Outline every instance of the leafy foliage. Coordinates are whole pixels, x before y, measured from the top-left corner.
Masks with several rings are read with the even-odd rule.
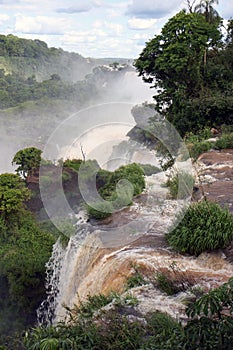
[[[145,187],[144,171],[138,164],[134,163],[128,165],[120,167],[113,172],[107,172],[102,170],[98,172],[98,183],[103,185],[99,189],[100,194],[105,201],[101,202],[95,202],[91,205],[88,205],[87,208],[88,213],[91,218],[100,219],[106,218],[110,215],[115,211],[121,209],[122,207],[130,205],[132,201],[132,197],[138,195],[142,192]]]
[[[13,223],[18,220],[22,213],[24,207],[24,203],[30,198],[30,191],[26,188],[24,183],[18,175],[7,173],[0,175],[0,217],[4,220],[4,224],[9,227],[10,226],[12,227]]]
[[[140,164],[141,168],[143,169],[146,176],[151,176],[151,175],[159,173],[162,170],[159,167],[151,165],[152,164]]]
[[[196,141],[192,143],[189,143],[187,146],[187,147],[189,151],[191,157],[195,160],[203,153],[209,151],[212,147],[213,149],[213,143],[208,141]]]
[[[4,333],[12,332],[15,329],[21,329],[32,322],[35,318],[35,311],[44,296],[45,290],[44,291],[45,264],[49,259],[54,241],[53,236],[47,232],[42,230],[35,221],[29,212],[21,210],[21,215],[17,222],[13,227],[7,222],[0,227],[0,241],[1,245],[0,252],[0,277],[2,281],[0,291],[0,295],[5,289],[5,298],[0,301],[2,312],[0,315],[0,332],[3,322],[3,317],[5,322]],[[6,310],[11,310],[11,313],[8,315]]]
[[[189,306],[187,310],[187,315],[192,318],[185,328],[186,336],[191,348],[210,350],[219,350],[217,349],[229,350],[232,348],[233,336],[232,337],[233,325],[232,313],[233,311],[233,277],[228,282],[213,290],[199,298],[196,302]]]
[[[223,124],[232,124],[233,119],[232,108],[233,104],[232,93],[232,87],[233,77],[231,73],[227,74],[232,68],[232,37],[231,32],[232,24],[229,20],[228,35],[227,40],[223,43],[221,29],[221,19],[215,12],[213,5],[214,1],[200,1],[196,8],[196,12],[187,13],[183,10],[170,19],[163,27],[161,33],[148,42],[134,65],[145,82],[150,83],[156,90],[155,98],[157,110],[173,123],[183,137],[187,131],[198,131],[206,126],[211,127]]]
[[[193,176],[189,173],[182,171],[180,171],[167,180],[166,185],[169,189],[172,198],[175,198],[182,199],[186,198],[192,194],[192,192],[194,184],[194,180]]]
[[[17,169],[16,170],[17,173],[21,175],[26,179],[27,175],[32,175],[34,169],[35,169],[39,168],[41,160],[41,155],[42,151],[34,147],[30,147],[18,151],[15,155],[13,159],[12,164],[15,165],[13,164],[19,165]]]
[[[219,150],[224,149],[230,148],[229,149],[233,148],[233,133],[226,133],[228,134],[223,134],[220,139],[218,139],[214,145],[214,148]]]
[[[153,282],[154,285],[162,291],[166,293],[168,295],[173,295],[178,293],[179,292],[191,290],[192,288],[196,283],[196,281],[191,274],[185,272],[179,269],[175,261],[167,268],[158,268],[155,279]]]
[[[129,289],[139,286],[140,286],[144,285],[148,283],[141,272],[140,273],[140,269],[136,266],[134,264],[132,267],[133,269],[133,273],[129,276],[128,277],[126,281],[126,288]]]
[[[222,209],[218,204],[210,202],[204,200],[204,201],[192,204],[187,210],[182,221],[181,222],[178,216],[178,225],[166,235],[167,240],[171,247],[180,252],[197,255],[206,250],[213,250],[227,247],[231,241],[233,236],[233,218],[227,209]]]

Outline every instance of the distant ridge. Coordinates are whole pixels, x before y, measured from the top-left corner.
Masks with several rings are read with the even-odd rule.
[[[123,63],[128,63],[131,59],[123,58],[102,58],[104,59],[85,58],[81,55],[77,53],[64,51],[64,50],[60,48],[48,47],[47,43],[37,39],[33,40],[29,39],[20,38],[11,34],[6,35],[0,35],[0,69],[4,70],[5,74],[10,74],[15,73],[25,79],[34,76],[37,81],[42,81],[49,78],[52,74],[59,74],[62,80],[75,82],[76,81],[84,79],[87,74],[91,73],[93,68],[100,65],[110,64],[114,62]]]

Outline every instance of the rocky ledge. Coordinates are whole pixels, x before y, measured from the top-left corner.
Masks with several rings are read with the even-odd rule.
[[[223,207],[229,207],[230,212],[233,212],[233,149],[226,149],[220,151],[214,150],[204,153],[199,157],[195,165],[196,170],[197,174],[198,184],[197,189],[194,195],[194,200],[200,200],[203,196],[209,200],[214,201],[218,203]]]

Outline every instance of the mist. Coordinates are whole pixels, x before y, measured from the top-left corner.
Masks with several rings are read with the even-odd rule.
[[[126,139],[125,135],[135,123],[130,111],[131,107],[136,104],[139,104],[145,101],[152,102],[153,91],[142,80],[137,74],[133,67],[124,65],[118,71],[106,65],[96,67],[83,79],[76,82],[76,84],[82,84],[84,90],[81,103],[78,95],[76,101],[69,101],[65,99],[55,100],[45,99],[33,101],[0,111],[0,120],[1,134],[0,145],[1,149],[0,160],[0,172],[12,172],[14,169],[11,164],[14,154],[20,149],[33,146],[37,147],[43,150],[51,142],[52,134],[61,127],[60,136],[63,145],[51,144],[51,148],[56,149],[60,158],[81,158],[80,147],[80,142],[86,154],[92,152],[91,157],[105,153],[106,150],[100,151],[99,144],[109,143],[112,140],[118,140],[112,143],[112,147],[121,141]],[[97,130],[92,130],[92,142],[86,138],[78,139],[79,133],[85,134],[87,130],[94,127]],[[78,115],[75,121],[75,125],[69,126],[67,131],[65,126],[62,132],[63,125],[69,123],[74,115]],[[101,123],[109,123],[113,124],[101,130]],[[72,77],[79,76],[77,64]],[[118,125],[117,130],[113,123],[128,124],[128,126],[124,126]],[[92,153],[94,147],[98,148],[97,152]],[[54,160],[55,156],[51,153],[51,160]],[[99,106],[104,105],[97,110],[94,106]],[[83,63],[79,68],[83,71]],[[96,120],[98,120],[98,128],[96,125]],[[109,155],[111,151],[107,146]],[[121,107],[125,104],[129,106]],[[84,112],[85,108],[89,111]]]

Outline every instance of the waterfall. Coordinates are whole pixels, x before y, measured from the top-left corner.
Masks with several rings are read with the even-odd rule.
[[[55,315],[55,311],[57,304],[57,296],[59,291],[60,273],[65,254],[65,250],[62,245],[59,238],[55,244],[54,243],[52,254],[49,260],[46,265],[46,274],[45,285],[47,297],[41,304],[37,311],[37,319],[39,325],[47,325],[52,324]]]
[[[85,213],[82,209],[77,216],[77,224],[76,222],[77,229],[76,234],[70,238],[66,248],[62,243],[59,237],[53,247],[52,254],[46,265],[46,274],[45,285],[47,297],[41,304],[37,310],[37,319],[39,325],[49,325],[55,322],[59,313],[61,313],[61,308],[65,310],[63,304],[67,305],[68,304],[66,296],[67,286],[72,279],[72,275],[74,271],[74,265],[81,243],[89,233],[89,228],[86,222]]]
[[[160,173],[147,177],[147,190],[131,207],[112,215],[110,223],[93,226],[88,222],[82,222],[78,221],[76,234],[70,238],[68,245],[64,248],[58,240],[54,246],[52,255],[47,265],[47,277],[46,281],[47,297],[38,310],[38,324],[55,324],[62,320],[66,320],[67,310],[64,305],[70,308],[86,298],[88,294],[109,293],[114,290],[118,292],[124,292],[125,280],[132,272],[132,266],[139,266],[151,276],[155,275],[158,268],[166,268],[175,262],[177,267],[195,281],[206,291],[227,281],[232,274],[232,265],[227,262],[223,254],[216,252],[202,254],[197,258],[186,256],[170,251],[165,244],[164,235],[182,201],[175,201],[167,198],[167,189],[158,185],[164,181],[164,174]],[[184,316],[185,307],[182,303],[183,296],[168,297],[151,285],[136,288],[133,292],[140,302],[139,309],[142,313],[155,310],[166,311],[173,317]],[[125,218],[129,219],[130,225],[126,227]]]
[[[46,275],[46,286],[47,298],[42,303],[37,311],[38,319],[38,323],[46,325],[53,324],[65,319],[67,314],[66,306],[71,309],[74,304],[78,302],[77,291],[81,288],[81,294],[85,293],[82,288],[83,281],[85,281],[85,289],[90,288],[93,293],[101,292],[103,282],[102,277],[105,279],[107,258],[103,262],[102,272],[104,271],[103,276],[96,276],[94,266],[96,261],[104,256],[107,257],[110,249],[115,257],[117,249],[126,247],[141,236],[153,234],[158,243],[169,225],[172,212],[177,211],[177,202],[166,199],[168,189],[160,186],[165,179],[164,174],[160,173],[146,177],[147,189],[144,195],[147,199],[142,203],[136,203],[130,208],[127,214],[123,211],[123,215],[128,215],[130,221],[128,226],[121,226],[121,218],[117,214],[115,219],[116,223],[115,227],[111,227],[111,225],[93,226],[85,220],[85,212],[80,212],[77,216],[77,227],[76,234],[71,237],[66,247],[63,247],[59,239],[54,245],[52,255],[46,266],[47,270]],[[114,260],[113,265],[108,267],[110,273],[114,271]],[[86,278],[89,273],[90,279]],[[110,252],[109,260],[112,256]]]

